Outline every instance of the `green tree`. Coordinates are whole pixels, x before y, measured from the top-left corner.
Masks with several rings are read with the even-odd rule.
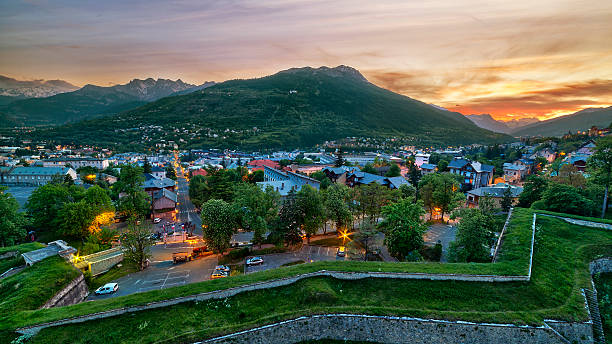
[[[25,207],[28,214],[32,220],[32,224],[36,229],[51,230],[55,229],[59,221],[58,216],[59,211],[63,208],[64,204],[72,202],[74,200],[67,187],[62,184],[49,184],[51,183],[36,188],[29,197]]]
[[[421,178],[422,177],[421,172],[418,168],[413,159],[409,159],[407,163],[408,163],[409,173],[408,177],[411,184],[416,187]]]
[[[324,172],[320,171],[316,171],[310,175],[310,177],[317,180],[321,183],[320,186],[321,189],[327,189],[332,183],[331,181]]]
[[[401,171],[400,167],[396,164],[391,164],[390,168],[389,169],[385,175],[387,177],[396,177],[401,176]]]
[[[595,182],[604,187],[604,193],[602,205],[601,217],[604,218],[608,205],[608,194],[610,185],[612,182],[612,137],[600,138],[596,143],[596,150],[589,160],[588,166],[593,173]]]
[[[149,162],[146,156],[143,165],[143,173],[151,173],[152,171],[152,166]]]
[[[91,206],[86,201],[82,200],[78,202],[64,204],[63,208],[59,211],[58,216],[60,220],[58,229],[60,234],[77,239],[82,241],[90,235],[89,228],[92,225],[95,215]]]
[[[351,219],[351,214],[348,203],[349,197],[349,189],[344,185],[334,184],[327,189],[324,205],[327,218],[331,219],[334,223],[338,232],[347,227]]]
[[[383,220],[378,226],[385,234],[385,243],[391,255],[400,258],[405,258],[412,252],[419,250],[423,244],[423,234],[427,231],[427,227],[420,218],[424,214],[422,202],[413,203],[411,200],[402,200],[386,206],[382,209]]]
[[[504,212],[508,212],[510,208],[511,208],[513,204],[512,191],[509,185],[504,191],[501,199],[500,204],[501,207]]]
[[[403,199],[410,199],[414,201],[416,201],[417,192],[416,188],[412,185],[406,184],[402,184],[399,189],[400,198]]]
[[[149,258],[151,257],[150,249],[153,244],[153,240],[151,238],[151,229],[146,225],[137,225],[135,220],[129,220],[127,231],[122,234],[121,239],[121,243],[124,249],[124,258],[127,263],[131,264],[140,270],[144,270],[148,265]]]
[[[337,155],[337,158],[335,162],[335,167],[340,167],[344,165],[345,163],[344,157],[343,154],[342,148],[339,148],[336,155]]]
[[[460,215],[461,218],[457,226],[457,237],[455,242],[451,243],[450,253],[452,260],[463,262],[487,262],[490,258],[490,248],[494,239],[494,234],[496,222],[492,215],[485,214],[481,209],[464,209]]]
[[[236,214],[234,208],[228,203],[219,199],[211,199],[202,205],[201,215],[203,232],[203,236],[209,247],[213,249],[213,252],[222,254],[228,248],[232,236],[237,228]]]
[[[301,233],[302,235],[302,227],[304,224],[304,215],[297,201],[297,195],[295,190],[291,190],[285,200],[280,210],[279,217],[275,224],[276,237],[282,238],[286,245],[294,245],[302,242]]]
[[[532,208],[545,209],[551,211],[574,214],[586,216],[592,216],[598,213],[597,207],[594,202],[581,194],[580,190],[571,186],[552,182],[544,192],[541,200],[532,204]]]
[[[548,184],[548,180],[543,177],[536,175],[532,175],[527,178],[523,186],[523,190],[519,197],[518,206],[529,208],[535,202],[541,199],[543,193],[546,189]]]
[[[366,185],[361,185],[353,189],[355,192],[355,203],[358,205],[357,208],[363,218],[367,216],[375,223],[377,223],[381,212],[382,207],[389,203],[393,197],[393,191],[388,188],[377,183],[374,183]]]
[[[377,171],[371,163],[367,163],[361,170],[363,172],[373,174],[378,174],[378,169]]]
[[[254,184],[258,182],[263,182],[264,180],[264,171],[262,170],[256,170],[249,174],[248,179],[249,183],[253,183]]]
[[[577,168],[573,165],[569,164],[564,164],[559,168],[557,172],[557,176],[551,178],[556,182],[578,188],[585,188],[587,181],[583,174],[579,172]]]
[[[449,161],[445,159],[443,159],[439,161],[437,165],[438,167],[438,171],[442,173],[443,172],[447,172],[448,170]]]
[[[199,208],[209,199],[210,191],[205,177],[201,175],[197,175],[190,179],[189,186],[189,195],[190,199],[195,206]]]
[[[0,187],[0,213],[3,216],[0,216],[0,243],[4,246],[12,246],[18,242],[26,236],[26,231],[24,227],[26,222],[24,216],[19,210],[19,205],[15,198],[10,194],[6,192],[7,188],[5,187]]]
[[[253,240],[255,244],[259,244],[263,242],[265,233],[274,219],[278,216],[278,211],[280,200],[280,194],[269,185],[264,192],[258,185],[243,183],[235,184],[234,191],[234,199],[233,203],[236,209],[237,218],[240,226],[244,229],[256,232]]]
[[[309,244],[310,242],[310,237],[317,233],[318,229],[323,225],[325,218],[323,214],[324,210],[322,198],[318,190],[315,189],[309,185],[304,185],[296,196],[296,202],[302,217],[302,228],[306,236]]]
[[[136,219],[146,216],[149,212],[151,208],[150,197],[141,187],[144,182],[143,169],[139,167],[135,167],[130,165],[126,165],[121,168],[120,175],[118,180],[113,186],[117,194],[120,195],[118,210],[131,218]]]
[[[443,219],[445,214],[448,214],[458,207],[464,199],[464,195],[459,191],[460,185],[456,175],[454,175],[447,173],[434,173],[426,175],[422,178],[419,184],[420,193],[425,205],[432,215],[434,210],[441,212],[441,218]]]
[[[165,167],[166,177],[175,181],[177,180],[177,177],[176,172],[172,165],[170,164],[169,164]]]
[[[367,260],[370,253],[373,251],[374,245],[376,245],[376,238],[379,233],[380,232],[376,226],[371,220],[365,220],[361,222],[358,233],[356,235],[356,239],[360,241],[364,248],[365,249],[364,260]]]

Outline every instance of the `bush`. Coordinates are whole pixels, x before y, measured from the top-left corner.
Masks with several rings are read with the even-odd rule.
[[[428,261],[439,262],[441,258],[442,254],[442,246],[440,243],[437,243],[433,246],[423,246],[420,252],[424,259]]]

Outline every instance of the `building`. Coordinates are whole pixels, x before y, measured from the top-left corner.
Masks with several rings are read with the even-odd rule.
[[[467,207],[478,207],[481,198],[486,196],[491,198],[493,200],[496,207],[501,207],[501,200],[503,199],[503,195],[506,189],[510,188],[513,204],[517,203],[519,197],[523,190],[523,188],[519,186],[515,186],[505,183],[499,183],[497,184],[478,188],[468,191],[466,196],[467,198]]]
[[[331,182],[335,183],[346,184],[346,179],[348,175],[360,171],[359,167],[347,166],[342,166],[338,167],[327,167],[322,170],[330,180]]]
[[[88,166],[103,170],[109,167],[109,160],[105,159],[86,157],[80,157],[76,158],[55,158],[47,159],[43,160],[43,167],[63,167],[69,164],[72,168],[77,169],[83,167]]]
[[[276,191],[279,192],[282,197],[285,197],[293,190],[298,193],[304,185],[309,185],[317,190],[320,189],[320,182],[309,177],[289,171],[283,171],[266,166],[264,166],[264,181],[256,183],[264,190],[270,186]]]
[[[265,170],[265,166],[274,169],[280,169],[280,165],[278,162],[267,159],[263,159],[265,160],[252,160],[247,163],[248,168],[252,171],[261,170]]]
[[[429,164],[429,162],[430,154],[419,153],[415,155],[415,163],[419,168],[424,164]]]
[[[527,174],[527,168],[525,165],[521,165],[508,163],[503,163],[504,181],[507,183],[513,183],[515,184],[519,182],[524,179]]]
[[[161,213],[169,211],[174,211],[176,207],[177,203],[177,194],[173,192],[166,189],[161,189],[153,192],[152,195],[152,208],[153,212],[157,213]]]
[[[425,175],[437,172],[438,168],[435,164],[424,163],[420,165],[420,168],[422,175]]]
[[[176,183],[174,180],[167,178],[158,179],[151,174],[145,173],[145,181],[142,186],[145,192],[147,192],[153,198],[153,192],[163,189],[174,192],[176,187]]]
[[[573,154],[574,155],[587,156],[587,157],[593,155],[595,151],[596,147],[596,145],[594,141],[593,140],[589,140],[577,149]]]
[[[353,173],[348,174],[346,180],[346,186],[353,187],[361,185],[368,185],[373,183],[377,183],[383,186],[385,186],[391,189],[399,189],[403,184],[410,185],[410,184],[405,178],[401,176],[395,177],[387,177],[369,173],[365,172],[358,171]]]
[[[164,168],[157,166],[152,166],[151,173],[152,175],[158,179],[162,179],[166,178],[166,172]]]
[[[77,175],[74,169],[66,167],[15,167],[5,175],[3,183],[7,185],[22,186],[39,186],[44,185],[51,181],[57,175],[63,179],[66,175],[70,176],[73,180],[77,180]]]
[[[474,162],[464,159],[455,159],[449,163],[448,167],[451,173],[459,175],[463,177],[462,187],[471,189],[484,186],[487,186],[493,182],[494,166],[482,164],[478,162]]]
[[[583,172],[585,172],[589,156],[579,155],[573,155],[566,160],[566,162],[576,167],[578,171]]]

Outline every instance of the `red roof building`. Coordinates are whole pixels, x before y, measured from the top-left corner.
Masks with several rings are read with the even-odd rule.
[[[264,170],[264,166],[265,168],[266,166],[272,168],[277,169],[281,168],[278,162],[267,159],[263,160],[253,160],[247,163],[248,167],[250,171]]]

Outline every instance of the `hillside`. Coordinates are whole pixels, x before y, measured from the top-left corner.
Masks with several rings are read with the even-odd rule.
[[[477,115],[474,114],[470,115],[465,116],[478,126],[482,128],[496,132],[509,134],[514,131],[518,130],[519,128],[539,122],[538,118],[526,118],[516,119],[508,121],[495,120],[491,115],[487,114],[483,114]]]
[[[13,116],[20,123],[26,125],[61,124],[90,118],[102,115],[115,114],[176,93],[192,89],[197,90],[199,86],[184,83],[180,79],[176,81],[161,79],[155,80],[150,78],[143,80],[135,79],[124,85],[119,85],[108,87],[103,87],[92,85],[87,85],[76,91],[63,93],[44,98],[33,98],[14,101],[0,109],[3,112]]]
[[[573,114],[559,117],[523,127],[513,131],[511,134],[515,136],[560,136],[565,134],[569,131],[575,133],[579,130],[581,131],[589,129],[593,126],[602,127],[608,127],[612,122],[612,107],[606,108],[595,108],[582,110]]]
[[[63,141],[112,146],[116,142],[133,145],[184,140],[183,147],[272,148],[308,147],[325,141],[349,137],[393,137],[406,138],[414,144],[467,144],[477,142],[487,143],[509,139],[509,137],[479,128],[461,114],[437,109],[427,104],[392,92],[369,83],[358,71],[349,67],[341,66],[334,68],[296,68],[258,79],[227,81],[190,94],[165,98],[117,115],[64,126],[43,133],[44,137]]]

